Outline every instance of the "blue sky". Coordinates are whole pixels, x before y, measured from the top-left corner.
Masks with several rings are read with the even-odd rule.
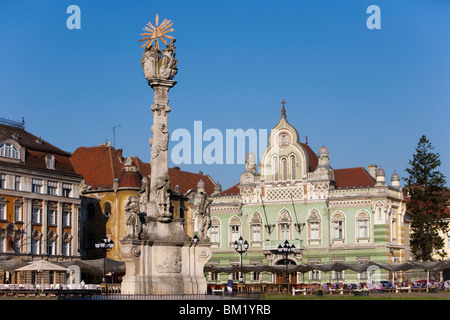
[[[138,156],[147,163],[150,158],[149,138],[152,121],[151,107],[153,94],[143,75],[141,65],[140,33],[147,21],[154,21],[156,13],[174,21],[178,64],[177,84],[170,92],[169,130],[181,128],[193,131],[194,121],[202,120],[203,129],[216,128],[224,132],[228,129],[271,129],[279,121],[282,98],[286,101],[287,119],[298,130],[302,143],[307,135],[309,144],[316,153],[323,144],[329,148],[333,168],[366,167],[371,164],[382,165],[389,179],[395,169],[402,178],[421,135],[425,133],[441,157],[441,171],[450,179],[449,117],[450,111],[450,3],[445,0],[371,0],[219,1],[106,1],[98,0],[8,1],[0,0],[0,117],[20,121],[24,116],[28,131],[69,152],[81,146],[94,146],[113,138],[111,127],[116,125],[116,148],[123,148],[125,156]],[[182,165],[183,170],[208,173],[226,189],[238,182],[244,165]],[[73,4],[81,8],[81,30],[70,30],[66,27],[67,7]],[[381,8],[381,30],[368,30],[366,8],[373,3]]]

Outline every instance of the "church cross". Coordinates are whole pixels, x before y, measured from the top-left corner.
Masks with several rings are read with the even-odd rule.
[[[282,116],[286,116],[285,103],[286,103],[283,98],[283,101],[280,103],[283,105],[282,110]]]

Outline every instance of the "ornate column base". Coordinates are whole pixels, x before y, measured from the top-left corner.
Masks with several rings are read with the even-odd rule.
[[[206,279],[203,273],[204,266],[211,256],[210,243],[199,243],[195,245],[191,242],[178,242],[162,241],[140,240],[122,240],[121,254],[126,266],[126,274],[122,281],[122,293],[127,294],[153,294],[157,295],[172,294],[206,294],[207,289],[206,284]]]

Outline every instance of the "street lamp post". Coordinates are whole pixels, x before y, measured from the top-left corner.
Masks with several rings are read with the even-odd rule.
[[[243,263],[242,254],[246,252],[249,246],[249,245],[246,239],[244,243],[244,241],[242,237],[242,235],[239,239],[234,242],[234,247],[237,253],[238,252],[240,255],[240,261],[241,267],[240,278],[239,282],[242,283],[244,282],[243,277]]]
[[[104,253],[103,275],[102,282],[102,283],[106,283],[106,257],[107,251],[108,249],[112,249],[114,247],[114,243],[112,240],[108,240],[108,239],[105,235],[104,238],[99,242],[95,244],[95,247],[98,249],[103,249]]]
[[[288,241],[289,240],[286,240],[283,246],[279,245],[277,249],[278,253],[283,255],[284,257],[286,268],[286,283],[288,287],[288,291],[289,293],[290,285],[289,281],[288,264],[288,255],[294,253],[296,248],[294,244],[290,245]]]

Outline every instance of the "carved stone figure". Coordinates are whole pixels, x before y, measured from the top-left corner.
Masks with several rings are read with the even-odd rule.
[[[151,153],[151,157],[152,159],[157,157],[161,151],[167,151],[168,149],[169,139],[169,135],[167,127],[164,123],[162,124],[161,124],[159,128],[162,134],[162,138],[161,138],[155,143],[154,139],[150,139]]]
[[[169,192],[170,179],[168,175],[161,177],[159,177],[155,185],[153,194],[156,194],[156,198],[155,201],[157,205],[159,211],[159,215],[158,220],[161,221],[169,221],[171,217],[170,208],[170,190]]]
[[[139,204],[140,212],[145,212],[146,210],[146,203],[148,202],[149,198],[149,186],[148,179],[145,177],[144,176],[141,182],[141,188],[139,192],[138,191],[139,197]]]
[[[128,239],[139,239],[139,234],[141,230],[141,223],[139,214],[140,214],[139,198],[135,196],[130,196],[127,203],[125,207],[125,211],[127,214],[127,218],[126,222],[127,228],[125,238]]]
[[[202,193],[202,197],[199,206],[198,218],[199,220],[199,239],[209,241],[209,236],[208,238],[207,233],[211,226],[210,207],[211,204],[213,200],[207,198],[207,194],[206,193]]]
[[[174,39],[162,50],[161,54],[162,54],[159,65],[159,75],[164,79],[173,79],[176,74],[178,70],[176,66],[178,62],[175,58],[175,48],[174,44],[176,40]]]
[[[175,58],[175,48],[174,44],[176,40],[174,39],[161,51],[158,50],[155,45],[150,46],[149,48],[144,51],[143,57],[141,61],[144,73],[146,79],[168,79],[172,80],[177,73],[177,64],[178,62]]]
[[[151,47],[145,50],[141,61],[144,72],[145,77],[148,79],[152,78],[156,78],[158,74],[158,68],[159,52],[156,48],[156,46],[151,46]]]

